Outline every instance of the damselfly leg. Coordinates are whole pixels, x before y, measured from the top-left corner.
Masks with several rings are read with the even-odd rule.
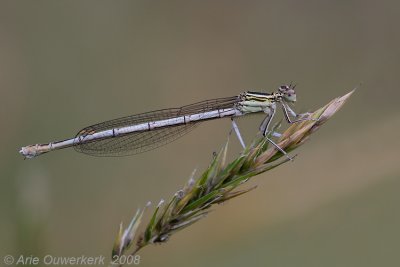
[[[293,160],[293,158],[289,156],[287,152],[285,151],[277,144],[271,139],[270,140],[269,135],[275,136],[273,135],[275,134],[279,136],[281,134],[273,132],[271,135],[268,129],[271,122],[276,112],[276,106],[274,105],[269,108],[269,112],[267,112],[266,111],[267,115],[262,122],[260,126],[260,130],[263,134],[264,137],[278,150],[288,158],[288,159]]]
[[[235,121],[233,117],[231,118],[232,126],[232,127],[236,134],[239,141],[243,148],[244,149],[246,147],[242,137],[239,130],[238,126]]]
[[[246,147],[245,143],[242,137],[238,126],[234,119],[235,118],[231,118],[232,125],[232,129],[234,130],[237,137],[243,149]],[[277,132],[272,132],[270,135],[274,137],[278,137],[278,138],[282,136],[283,135]],[[274,143],[272,140],[269,142]],[[280,150],[284,152],[282,149]],[[279,149],[281,148],[276,147]],[[269,141],[269,138],[268,139]]]
[[[289,115],[289,113],[294,117],[296,118],[307,114],[298,114],[291,109],[286,103],[282,102],[282,107],[285,118],[287,121],[287,122],[291,124],[303,121],[311,120],[316,121],[316,119],[306,117],[302,117],[298,119],[294,120],[291,119]]]

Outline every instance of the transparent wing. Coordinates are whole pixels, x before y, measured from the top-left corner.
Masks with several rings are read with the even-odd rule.
[[[136,132],[120,136],[112,137],[96,140],[89,142],[75,143],[74,147],[76,151],[95,156],[122,156],[136,154],[151,150],[166,144],[175,140],[186,134],[201,122],[197,121],[185,124],[154,129],[149,131]],[[200,113],[225,108],[231,108],[239,99],[236,97],[221,98],[204,101],[178,108],[166,109],[124,117],[96,124],[85,128],[78,132],[77,137],[93,134],[97,132],[153,121],[168,119],[186,115]]]

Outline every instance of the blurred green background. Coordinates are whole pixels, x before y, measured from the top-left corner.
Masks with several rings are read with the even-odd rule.
[[[119,223],[128,223],[135,210],[150,200],[157,204],[160,198],[168,199],[184,184],[194,168],[205,169],[214,152],[224,144],[230,125],[229,120],[209,122],[174,143],[141,155],[118,158],[98,158],[82,155],[71,149],[51,153],[32,160],[24,160],[17,152],[21,146],[73,137],[80,128],[109,119],[162,108],[175,107],[210,98],[236,95],[245,90],[274,91],[279,85],[292,82],[298,83],[296,111],[312,110],[362,84],[344,108],[300,149],[296,160],[255,178],[251,183],[259,185],[258,189],[218,207],[208,218],[173,236],[166,245],[145,247],[140,253],[144,266],[399,266],[400,230],[399,129],[400,11],[399,1],[148,1],[0,1],[0,120],[1,124],[0,153],[0,257],[6,255],[109,256]],[[247,141],[256,134],[262,115],[238,121]],[[232,138],[231,155],[239,153],[238,141]]]

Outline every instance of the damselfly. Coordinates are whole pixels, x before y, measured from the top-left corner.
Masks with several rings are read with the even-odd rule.
[[[237,96],[207,100],[178,108],[166,109],[124,117],[99,123],[85,128],[78,132],[74,138],[43,144],[30,145],[22,148],[19,152],[26,158],[31,158],[55,150],[70,147],[74,147],[76,151],[95,156],[121,156],[141,153],[164,145],[181,137],[203,121],[228,117],[232,118],[233,126],[243,146],[245,146],[233,118],[245,115],[264,112],[266,116],[260,126],[260,130],[277,149],[287,156],[286,152],[284,151],[268,137],[270,123],[276,112],[277,104],[281,105],[286,120],[290,123],[307,120],[307,118],[292,120],[289,114],[298,119],[298,115],[287,105],[296,101],[295,86],[282,85],[277,91],[272,93],[248,92],[241,93]]]

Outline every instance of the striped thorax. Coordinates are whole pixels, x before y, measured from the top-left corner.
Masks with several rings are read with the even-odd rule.
[[[269,93],[265,93],[248,91],[241,94],[239,96],[240,101],[237,103],[236,108],[240,110],[244,114],[262,112],[268,113],[271,108],[275,109],[275,103],[284,101],[285,102],[296,102],[296,94],[294,89],[295,87],[284,85],[280,86],[277,92]]]

